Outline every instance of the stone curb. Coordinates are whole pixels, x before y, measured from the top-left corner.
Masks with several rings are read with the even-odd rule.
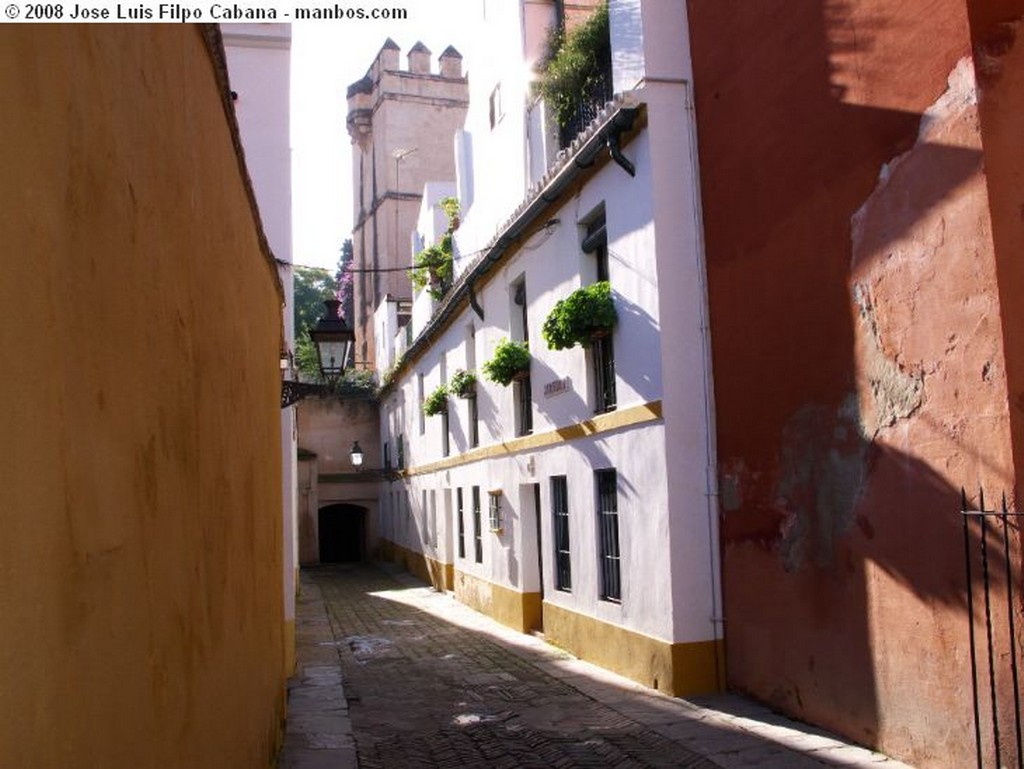
[[[288,712],[283,745],[277,769],[357,769],[358,761],[335,639],[319,587],[304,577],[300,581],[300,587],[296,608],[296,645],[297,671],[288,683]]]

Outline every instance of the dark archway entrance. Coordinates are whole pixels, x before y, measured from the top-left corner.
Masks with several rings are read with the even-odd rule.
[[[319,539],[319,558],[321,563],[358,562],[363,558],[366,520],[366,509],[362,506],[347,504],[333,504],[320,509],[318,515]]]

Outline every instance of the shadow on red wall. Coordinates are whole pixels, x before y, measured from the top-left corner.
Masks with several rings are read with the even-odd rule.
[[[1013,477],[1005,389],[992,379],[1003,344],[970,59],[971,33],[963,0],[908,2],[777,0],[754,3],[688,0],[693,59],[708,274],[720,474],[728,682],[794,715],[915,761],[962,766],[974,762],[967,641],[966,586],[959,486],[981,482],[1012,491]],[[947,335],[945,358],[913,359],[922,334],[900,335],[903,316]],[[1002,569],[1002,545],[992,555]]]

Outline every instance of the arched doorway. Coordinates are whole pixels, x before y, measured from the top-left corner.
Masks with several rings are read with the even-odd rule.
[[[318,513],[319,549],[319,559],[321,563],[358,562],[363,558],[366,520],[366,509],[361,506],[349,504],[333,504],[321,508]]]

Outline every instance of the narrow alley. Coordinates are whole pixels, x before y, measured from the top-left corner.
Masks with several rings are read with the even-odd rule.
[[[736,696],[719,696],[692,702],[671,698],[584,663],[536,638],[515,633],[402,572],[383,571],[373,565],[337,565],[304,570],[298,621],[300,673],[290,690],[288,732],[280,769],[454,767],[686,767],[705,769],[757,766],[796,769],[826,766],[881,766],[892,769],[903,765],[778,716]]]

